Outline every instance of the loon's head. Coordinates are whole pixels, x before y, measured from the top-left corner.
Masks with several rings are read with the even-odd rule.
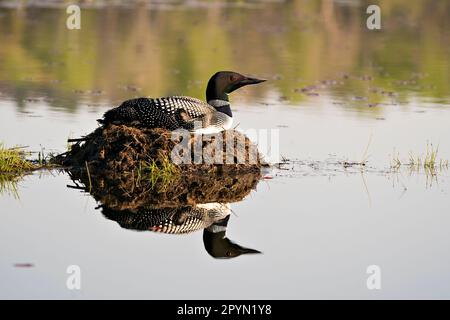
[[[259,79],[248,77],[238,73],[230,71],[221,71],[214,74],[209,81],[207,87],[206,94],[207,102],[217,100],[228,101],[228,94],[244,86],[252,84],[257,84],[266,81],[266,80]]]
[[[228,239],[225,235],[225,231],[219,232],[212,232],[204,228],[203,240],[206,251],[214,258],[233,258],[239,256],[243,254],[257,254],[262,252],[257,250],[243,247],[239,245]]]
[[[204,230],[203,237],[204,246],[206,250],[212,257],[217,258],[233,258],[239,256],[243,254],[250,254],[261,253],[260,251],[253,249],[243,247],[233,242],[226,237],[226,231],[230,216],[229,214],[225,217],[217,221],[213,224]]]

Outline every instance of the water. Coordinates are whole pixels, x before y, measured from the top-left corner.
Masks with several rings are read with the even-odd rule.
[[[26,145],[31,151],[60,152],[67,150],[66,139],[91,132],[104,111],[130,97],[180,94],[203,98],[205,83],[214,72],[225,68],[269,79],[265,84],[241,89],[230,96],[236,124],[242,129],[279,129],[280,155],[289,160],[284,169],[271,169],[244,201],[233,203],[226,234],[232,241],[263,253],[228,259],[213,259],[204,248],[202,230],[184,236],[129,230],[103,215],[92,195],[69,187],[74,182],[63,172],[37,172],[18,181],[17,191],[4,191],[0,197],[1,230],[0,235],[0,298],[382,298],[448,298],[450,293],[448,243],[450,173],[443,167],[430,172],[410,168],[390,169],[394,157],[408,163],[410,153],[424,157],[428,143],[439,146],[438,159],[450,159],[450,6],[443,1],[399,1],[382,5],[383,30],[371,32],[364,27],[366,2],[319,1],[265,2],[196,2],[141,6],[90,6],[82,9],[82,29],[76,32],[65,29],[65,9],[51,1],[42,7],[1,6],[0,12],[0,140],[10,145]],[[67,290],[67,266],[79,265],[82,272],[82,290]],[[366,268],[378,264],[382,273],[382,290],[368,290]],[[358,162],[365,158],[368,162],[363,170],[358,166],[344,167],[343,162]]]

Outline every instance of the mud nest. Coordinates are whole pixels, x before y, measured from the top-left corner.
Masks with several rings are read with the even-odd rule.
[[[109,125],[97,129],[82,140],[71,146],[71,150],[56,157],[54,162],[67,167],[84,169],[87,165],[92,174],[103,174],[114,175],[134,172],[144,162],[153,162],[159,167],[169,160],[184,172],[202,171],[211,172],[233,171],[238,172],[259,170],[264,164],[256,146],[243,134],[234,130],[225,131],[214,135],[197,135],[186,133],[175,133],[162,129],[144,129],[120,125]]]
[[[100,127],[80,141],[73,145],[70,151],[55,157],[54,162],[65,166],[75,184],[75,188],[82,189],[92,194],[96,200],[115,210],[137,209],[144,206],[161,207],[176,207],[182,205],[191,205],[214,202],[226,203],[240,201],[254,189],[261,177],[261,167],[265,166],[255,145],[243,134],[235,130],[226,131],[213,135],[194,135],[187,132],[175,133],[162,129],[143,129],[120,125],[111,125],[104,127]]]

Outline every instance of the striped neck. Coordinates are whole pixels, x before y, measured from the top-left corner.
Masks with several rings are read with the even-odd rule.
[[[232,113],[229,101],[218,99],[213,99],[208,101],[208,104],[212,106],[217,110],[215,111],[221,112],[229,116],[230,117],[232,117]]]

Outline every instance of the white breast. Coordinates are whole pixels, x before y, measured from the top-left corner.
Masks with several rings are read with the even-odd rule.
[[[233,118],[228,116],[229,115],[222,114],[222,122],[221,126],[213,125],[203,128],[201,128],[194,130],[194,133],[208,134],[212,134],[231,129],[232,127],[233,122]]]

